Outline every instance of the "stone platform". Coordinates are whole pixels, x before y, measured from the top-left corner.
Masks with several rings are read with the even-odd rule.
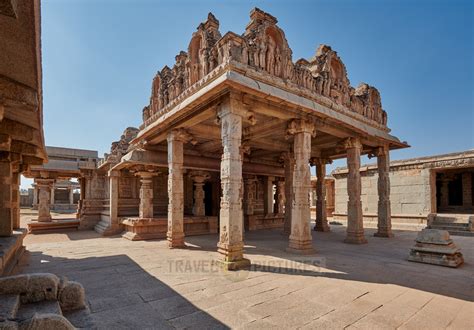
[[[263,214],[261,215],[246,215],[244,219],[246,223],[246,229],[250,231],[254,230],[267,229],[283,228],[284,220],[284,214]]]
[[[133,241],[166,238],[167,232],[168,221],[166,217],[154,218],[137,218],[129,217],[127,218],[122,218],[121,223],[124,228],[124,231],[122,237]],[[217,233],[217,217],[203,216],[184,216],[184,231],[187,236],[211,234],[213,233]]]
[[[32,233],[35,232],[42,232],[60,230],[64,230],[69,229],[76,230],[79,228],[80,222],[78,219],[54,219],[48,222],[31,221],[28,225],[28,232]]]
[[[23,240],[27,233],[26,229],[22,228],[14,231],[12,236],[8,237],[0,237],[0,276],[5,276],[9,275],[20,259],[25,249],[23,245]]]

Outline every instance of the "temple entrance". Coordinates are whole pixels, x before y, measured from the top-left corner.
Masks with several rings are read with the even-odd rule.
[[[474,213],[473,197],[474,195],[474,169],[471,168],[467,169],[445,170],[436,173],[436,197],[437,213]]]

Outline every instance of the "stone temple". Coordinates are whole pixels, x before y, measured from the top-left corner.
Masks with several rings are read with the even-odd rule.
[[[360,155],[375,154],[379,162],[379,236],[391,237],[391,230],[388,167],[390,150],[409,147],[391,134],[387,124],[387,114],[382,108],[380,95],[376,88],[364,83],[355,88],[350,85],[345,66],[335,51],[322,44],[311,58],[294,60],[283,31],[278,27],[276,18],[258,9],[253,9],[244,33],[240,35],[231,32],[221,35],[218,21],[211,13],[193,35],[186,51],[180,51],[172,68],[166,66],[156,73],[151,85],[150,102],[142,109],[143,122],[139,129],[127,128],[119,141],[112,143],[111,151],[94,170],[86,171],[80,181],[86,187],[80,203],[81,221],[96,222],[95,230],[105,235],[122,233],[125,238],[136,240],[166,237],[171,248],[184,247],[186,235],[219,233],[218,250],[224,267],[233,269],[249,265],[243,250],[245,230],[282,227],[288,236],[288,250],[300,254],[312,253],[309,194],[311,189],[310,165],[315,166],[318,178],[326,177],[326,165],[335,159],[347,158],[349,199],[347,203],[348,225],[346,243],[366,243],[362,219],[361,196]],[[316,188],[316,230],[328,231],[324,180],[319,180],[321,186]]]

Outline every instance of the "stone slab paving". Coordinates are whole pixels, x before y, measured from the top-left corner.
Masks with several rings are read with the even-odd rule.
[[[260,328],[402,329],[474,329],[473,277],[474,271],[474,239],[467,237],[453,237],[456,243],[463,251],[466,263],[457,269],[408,262],[406,259],[417,233],[397,231],[394,239],[374,238],[372,229],[366,231],[368,245],[344,245],[345,227],[333,225],[330,233],[313,232],[313,240],[317,253],[309,257],[299,257],[285,252],[288,243],[277,229],[245,233],[246,255],[254,264],[250,271],[222,272],[211,263],[217,258],[217,235],[186,237],[187,249],[168,249],[165,241],[159,240],[134,242],[118,237],[103,238],[91,231],[81,231],[28,235],[25,241],[28,251],[21,262],[17,272],[52,272],[80,282],[84,285],[93,317],[98,327],[103,329],[148,328]]]

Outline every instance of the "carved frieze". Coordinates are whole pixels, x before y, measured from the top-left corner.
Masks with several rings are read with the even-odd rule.
[[[321,45],[317,50],[315,56],[309,60],[303,59],[293,62],[292,57],[292,51],[289,46],[284,33],[277,25],[277,19],[269,14],[255,8],[250,15],[251,20],[244,33],[240,36],[230,31],[222,37],[219,31],[219,22],[210,12],[206,21],[200,24],[191,39],[187,52],[181,51],[175,58],[176,62],[173,68],[165,67],[154,76],[152,86],[150,104],[143,109],[143,117],[144,123],[155,114],[159,114],[164,108],[188,89],[193,86],[199,85],[202,80],[214,70],[231,61],[238,62],[253,69],[281,79],[308,90],[311,94],[323,96],[351,112],[355,112],[379,125],[386,126],[387,120],[387,114],[382,109],[380,95],[376,88],[364,83],[355,88],[351,87],[345,66],[335,51],[327,45]]]

